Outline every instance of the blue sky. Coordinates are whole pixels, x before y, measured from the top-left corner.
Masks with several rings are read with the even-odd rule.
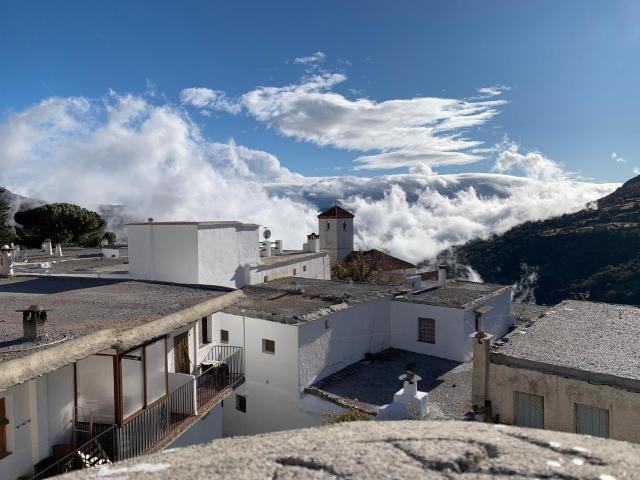
[[[180,105],[180,92],[193,86],[223,91],[233,100],[261,86],[297,85],[319,72],[347,77],[329,89],[351,101],[363,98],[378,102],[428,96],[464,100],[479,96],[476,89],[500,85],[510,87],[497,98],[507,102],[496,106],[492,118],[459,133],[490,148],[507,137],[524,151],[538,150],[570,170],[603,182],[627,180],[640,165],[640,18],[640,1],[513,1],[461,2],[448,0],[439,2],[380,2],[376,1],[296,2],[159,2],[53,2],[5,1],[0,4],[0,119],[51,96],[101,98],[111,89],[121,94],[155,92],[153,101]],[[187,104],[191,116],[210,140],[224,142],[233,137],[238,144],[275,154],[285,167],[308,176],[345,174],[366,175],[401,172],[407,168],[354,170],[352,160],[370,152],[364,147],[357,151],[328,140],[326,146],[302,133],[284,134],[282,129],[247,112],[208,111],[209,117]],[[489,171],[495,152],[485,152],[486,160],[474,163],[434,166],[437,172]],[[294,59],[312,55],[321,51],[327,57],[316,65],[296,63]]]

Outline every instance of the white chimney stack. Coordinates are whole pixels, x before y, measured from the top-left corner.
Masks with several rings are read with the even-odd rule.
[[[62,251],[61,244],[57,244],[56,247],[56,256],[62,257],[63,256]]]
[[[429,393],[418,391],[417,384],[421,377],[410,371],[408,371],[399,377],[399,380],[403,381],[403,388],[394,395],[393,403],[385,405],[379,408],[375,419],[382,420],[424,419],[428,412],[427,408],[428,394]]]
[[[0,247],[0,276],[9,277],[14,275],[13,268],[13,261],[14,249],[5,244],[4,246]]]
[[[44,251],[45,255],[52,256],[53,256],[53,250],[52,241],[49,239],[45,239],[44,244]]]
[[[447,278],[446,273],[446,266],[444,265],[438,265],[438,287],[445,287],[446,285]]]
[[[305,251],[312,253],[318,253],[320,250],[320,238],[318,234],[312,233],[308,235],[307,236],[307,242],[305,245]]]
[[[275,251],[276,255],[283,255],[283,247],[282,240],[276,240],[275,243]]]

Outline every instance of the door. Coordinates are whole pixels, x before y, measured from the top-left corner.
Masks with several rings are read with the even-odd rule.
[[[174,337],[174,368],[176,373],[180,373],[191,374],[191,364],[189,356],[188,339],[188,332],[183,333]]]
[[[515,391],[514,394],[515,425],[530,428],[544,428],[544,398],[541,396]]]

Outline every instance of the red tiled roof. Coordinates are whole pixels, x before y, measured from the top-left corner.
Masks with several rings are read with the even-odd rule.
[[[340,207],[336,205],[319,214],[317,218],[354,218],[353,214]]]

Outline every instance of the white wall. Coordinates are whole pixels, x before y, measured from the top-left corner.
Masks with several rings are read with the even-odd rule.
[[[45,376],[46,382],[47,412],[48,426],[48,442],[50,446],[57,444],[62,444],[71,442],[72,438],[71,429],[71,424],[74,414],[74,369],[73,365],[68,365]]]
[[[222,437],[222,404],[218,404],[213,408],[209,412],[196,422],[166,448],[179,448],[199,444],[206,443]]]
[[[133,278],[184,283],[198,283],[198,235],[197,224],[177,225],[151,224],[127,226],[129,258],[129,272]]]
[[[198,232],[198,283],[238,288],[245,285],[246,281],[245,277],[244,266],[250,263],[255,263],[259,261],[259,239],[257,226],[214,226],[200,225]]]
[[[0,398],[5,398],[5,405],[9,422],[7,426],[7,434],[8,450],[13,452],[0,460],[0,471],[2,479],[15,479],[21,475],[33,473],[33,465],[32,430],[36,428],[32,414],[32,404],[36,401],[30,393],[31,387],[28,383],[13,387],[6,391],[0,393]]]
[[[312,322],[302,324],[298,327],[299,335],[299,390],[301,391],[306,387],[335,372],[362,359],[366,353],[376,353],[390,347],[389,337],[390,321],[389,313],[390,303],[389,299],[384,298],[367,303],[355,305],[349,308],[321,318]]]
[[[353,238],[354,234],[353,225],[353,219],[345,218],[334,218],[326,219],[319,219],[320,249],[329,252],[332,257],[336,257],[340,260],[349,254],[353,249]],[[347,228],[343,230],[343,222],[346,222]],[[331,227],[327,230],[327,224]]]
[[[330,280],[330,261],[328,255],[296,261],[292,260],[286,263],[280,263],[273,265],[258,265],[250,270],[250,285],[264,283],[264,277],[267,276],[269,281],[279,278],[294,276],[304,278],[308,278]],[[294,275],[294,269],[296,270]]]
[[[395,301],[391,303],[391,347],[457,361],[464,361],[466,350],[464,319],[465,311],[461,309],[450,308],[413,303]],[[435,326],[436,344],[431,344],[417,341],[418,327],[418,317],[435,319]]]

